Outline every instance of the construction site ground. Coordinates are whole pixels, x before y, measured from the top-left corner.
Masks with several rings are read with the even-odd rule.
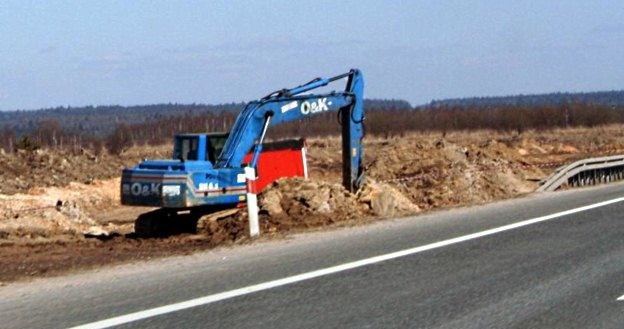
[[[259,197],[262,239],[283,238],[294,232],[360,224],[385,218],[404,216],[437,209],[477,204],[525,195],[535,190],[539,181],[557,167],[581,158],[624,153],[624,126],[614,125],[605,127],[564,129],[539,132],[503,133],[488,131],[411,134],[390,137],[368,136],[365,140],[366,182],[358,194],[348,193],[340,184],[341,170],[340,137],[308,138],[308,155],[309,179],[284,179],[266,189]],[[88,151],[70,152],[39,150],[30,152],[0,153],[0,283],[119,263],[193,252],[216,247],[248,243],[245,209],[227,210],[200,219],[197,232],[157,238],[139,238],[133,234],[134,219],[140,214],[153,209],[119,206],[119,175],[122,167],[134,164],[143,158],[167,158],[170,152],[170,145],[156,146],[137,146],[118,156],[94,154]]]

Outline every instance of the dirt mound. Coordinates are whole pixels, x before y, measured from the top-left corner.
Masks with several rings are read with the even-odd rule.
[[[336,224],[351,224],[357,222],[369,221],[375,218],[379,218],[413,214],[420,210],[417,206],[395,189],[387,184],[379,183],[367,178],[362,188],[357,194],[350,193],[340,184],[316,180],[308,180],[300,178],[289,178],[277,181],[259,195],[258,201],[260,210],[259,220],[263,234],[286,232],[292,230],[326,226]],[[199,233],[207,236],[215,244],[242,240],[247,236],[248,228],[247,214],[245,209],[235,209],[223,211],[205,216],[199,221],[198,226]]]
[[[327,225],[339,221],[343,221],[367,215],[366,208],[359,204],[355,195],[350,193],[338,184],[321,181],[294,178],[290,179],[283,179],[276,182],[259,196],[259,204],[261,216],[280,230],[289,229],[293,227],[306,227]]]
[[[422,209],[473,203],[478,203],[512,196],[522,193],[530,192],[533,188],[534,183],[528,182],[523,178],[523,171],[530,171],[517,166],[522,156],[517,150],[495,140],[488,140],[477,143],[458,143],[445,139],[440,138],[419,140],[413,139],[392,140],[379,143],[373,158],[368,162],[367,175],[393,186]]]
[[[374,215],[382,218],[413,214],[420,211],[420,208],[399,191],[387,183],[382,183],[374,181],[373,179],[367,178],[361,189],[357,192],[357,198],[358,202],[365,204]]]
[[[97,180],[104,180],[119,177],[121,169],[125,166],[130,166],[136,164],[144,157],[164,157],[168,155],[164,147],[136,147],[131,149],[119,156],[111,155],[105,153],[97,155],[88,150],[81,150],[77,152],[73,152],[66,150],[53,150],[42,149],[31,151],[19,150],[13,153],[0,152],[0,194],[27,193],[31,188],[52,187],[62,187],[71,182],[79,182],[85,184],[89,184]]]
[[[300,178],[291,178],[277,181],[260,195],[259,202],[261,214],[266,214],[270,220],[282,226],[309,226],[326,225],[331,223],[375,216],[384,217],[416,212],[420,209],[399,192],[389,185],[376,182],[371,179],[367,179],[357,194],[350,193],[340,184],[317,180],[307,180]]]
[[[101,226],[92,216],[98,211],[118,204],[119,179],[105,181],[95,181],[88,185],[74,182],[63,188],[55,187],[31,189],[28,194],[0,195],[0,239],[9,240],[24,238],[44,240],[50,240],[69,238],[82,238],[84,234],[105,234],[112,229],[114,225]]]

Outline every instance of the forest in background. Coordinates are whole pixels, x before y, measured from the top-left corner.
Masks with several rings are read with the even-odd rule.
[[[163,104],[125,107],[119,106],[108,106],[46,109],[33,111],[0,112],[0,146],[6,153],[20,149],[55,148],[77,151],[89,149],[99,152],[120,153],[132,145],[159,144],[170,141],[174,133],[189,132],[207,132],[228,131],[244,104],[233,103],[217,105],[189,104]],[[366,116],[365,127],[368,134],[384,136],[400,135],[409,132],[446,132],[456,130],[468,130],[485,129],[522,132],[529,129],[541,130],[555,128],[584,126],[589,127],[614,123],[624,123],[624,106],[610,104],[614,100],[599,93],[593,93],[605,102],[595,102],[567,101],[558,103],[513,105],[487,102],[475,104],[468,98],[465,103],[432,103],[428,106],[413,107],[405,100],[365,100]],[[337,113],[330,112],[270,128],[268,137],[274,139],[292,137],[315,137],[340,134]]]
[[[561,92],[542,94],[481,97],[455,98],[440,100],[434,100],[427,104],[419,107],[427,108],[446,107],[450,106],[473,107],[513,106],[522,107],[551,106],[557,106],[566,104],[577,103],[594,104],[615,107],[620,106],[624,106],[624,91],[608,91],[571,93]]]

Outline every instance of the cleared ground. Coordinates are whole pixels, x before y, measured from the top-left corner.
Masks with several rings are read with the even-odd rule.
[[[261,196],[261,221],[265,239],[281,237],[290,232],[358,224],[380,219],[436,209],[483,203],[528,194],[537,187],[537,182],[558,166],[576,159],[601,155],[624,153],[624,126],[609,126],[601,128],[557,130],[544,132],[502,133],[487,131],[438,134],[414,134],[398,137],[370,136],[365,141],[367,175],[371,178],[361,193],[352,196],[338,185],[341,163],[339,138],[310,138],[308,151],[311,179],[307,181],[295,180],[281,181]],[[10,281],[26,277],[47,275],[108,264],[175,254],[184,254],[221,245],[245,243],[245,212],[233,212],[205,219],[198,234],[186,234],[160,239],[138,239],[132,236],[132,224],[136,215],[149,209],[122,207],[118,205],[118,177],[121,167],[135,163],[142,157],[167,157],[170,145],[157,147],[136,147],[117,157],[108,155],[96,156],[88,152],[77,154],[37,151],[33,153],[0,154],[0,182],[4,183],[0,203],[0,281]]]

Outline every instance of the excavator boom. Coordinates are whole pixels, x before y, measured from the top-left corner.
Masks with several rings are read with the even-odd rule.
[[[363,121],[364,117],[363,104],[363,92],[364,82],[361,73],[357,70],[352,70],[348,73],[326,79],[317,78],[306,84],[290,89],[286,89],[275,92],[259,100],[248,103],[237,119],[221,154],[214,168],[225,168],[240,167],[244,156],[252,147],[261,148],[263,135],[267,128],[287,122],[303,119],[307,117],[326,112],[340,112],[342,130],[343,176],[343,184],[349,191],[354,192],[358,189],[363,175],[362,166],[362,147],[361,142],[364,134]],[[347,79],[344,91],[321,94],[302,94],[314,89],[322,87],[341,79]]]

